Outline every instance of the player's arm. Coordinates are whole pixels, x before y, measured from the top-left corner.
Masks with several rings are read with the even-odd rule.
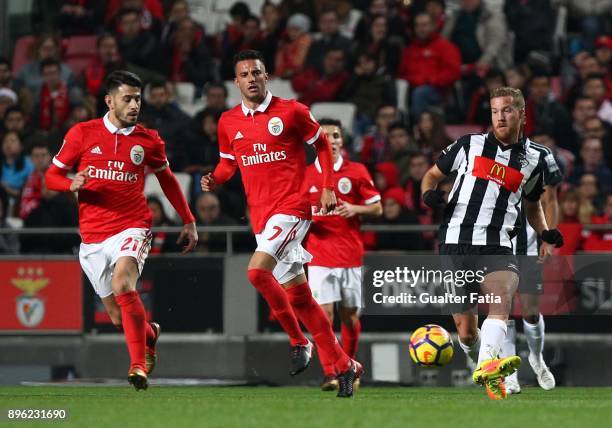
[[[440,156],[436,162],[427,172],[423,178],[421,188],[423,201],[431,208],[436,208],[444,204],[444,197],[442,192],[437,189],[438,184],[446,178],[451,173],[458,170],[460,166],[466,159],[466,149],[469,145],[470,135],[461,138],[443,150]]]
[[[83,141],[82,131],[78,125],[69,130],[64,139],[63,144],[56,156],[53,157],[52,163],[45,174],[45,182],[47,189],[57,191],[67,192],[69,191],[76,192],[82,189],[88,181],[88,169],[86,168],[78,172],[72,180],[66,176],[78,162],[81,155],[81,147],[83,147]]]
[[[153,170],[159,182],[163,192],[183,221],[183,228],[177,240],[177,244],[187,241],[186,245],[182,248],[182,255],[194,249],[197,244],[198,238],[194,217],[191,211],[181,188],[180,184],[170,169],[165,150],[165,144],[159,136],[155,135],[158,143],[149,160],[148,164]]]
[[[351,204],[340,199],[338,199],[338,206],[336,211],[341,217],[350,218],[356,215],[371,217],[378,217],[382,215],[383,211],[380,193],[376,188],[366,168],[363,166],[361,173],[362,177],[358,180],[359,186],[359,193],[363,203],[361,204]]]
[[[320,165],[323,178],[322,188],[320,200],[322,214],[327,214],[335,209],[337,203],[334,191],[333,178],[333,158],[331,146],[326,135],[318,123],[305,105],[296,102],[294,113],[295,125],[297,129],[297,133],[302,137],[307,144],[314,146]]]
[[[540,200],[542,205],[546,222],[549,228],[556,228],[558,224],[559,214],[559,208],[557,194],[557,185],[548,185],[544,187],[544,192],[542,195]]]
[[[237,165],[235,158],[224,124],[223,115],[218,124],[218,136],[220,155],[220,161],[213,172],[203,176],[200,183],[202,191],[213,191],[215,187],[228,181],[236,173]]]

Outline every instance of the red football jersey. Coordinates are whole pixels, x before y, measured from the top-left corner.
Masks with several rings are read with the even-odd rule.
[[[360,233],[360,220],[358,215],[348,219],[342,217],[335,212],[325,215],[320,214],[320,200],[323,178],[318,160],[307,168],[304,186],[309,193],[313,219],[306,241],[306,249],[314,256],[310,265],[335,268],[356,267],[363,265],[363,255],[364,251]],[[365,166],[360,163],[351,162],[340,157],[334,164],[333,181],[336,198],[354,205],[365,205],[374,203],[381,200],[381,196],[375,187],[370,175]]]
[[[237,162],[244,186],[253,230],[257,234],[263,230],[268,219],[274,214],[287,214],[310,220],[310,211],[307,190],[302,187],[306,166],[304,142],[312,144],[319,138],[322,130],[306,106],[294,100],[287,100],[272,96],[269,91],[264,101],[256,110],[250,110],[242,103],[236,106],[222,115],[218,125],[220,156]]]
[[[151,228],[151,215],[147,205],[144,193],[144,180],[145,166],[149,167],[155,172],[161,171],[168,166],[165,150],[165,144],[156,131],[147,129],[139,125],[121,129],[116,128],[110,121],[107,114],[103,119],[97,119],[77,124],[69,130],[65,137],[62,147],[52,161],[56,166],[69,170],[76,165],[78,171],[89,169],[88,182],[78,193],[80,232],[84,243],[97,243],[128,228]]]

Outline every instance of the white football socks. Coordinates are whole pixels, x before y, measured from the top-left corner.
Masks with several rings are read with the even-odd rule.
[[[478,355],[480,347],[481,342],[480,341],[481,334],[480,333],[480,329],[477,329],[477,337],[473,344],[469,345],[465,344],[460,340],[458,341],[460,346],[465,353],[469,360],[475,364],[477,363],[478,359]]]
[[[537,356],[541,355],[543,351],[544,345],[545,327],[543,315],[539,314],[539,320],[537,324],[531,324],[523,319],[524,331],[530,352],[530,354]]]
[[[498,358],[501,350],[504,339],[506,335],[507,328],[505,320],[486,318],[482,325],[480,337],[481,344],[478,356],[478,366],[483,361],[489,359]]]
[[[500,355],[503,358],[516,355],[516,332],[515,321],[511,319],[506,321],[507,331],[502,347]]]

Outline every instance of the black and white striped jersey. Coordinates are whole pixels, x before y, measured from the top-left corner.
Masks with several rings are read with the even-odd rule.
[[[528,222],[523,209],[517,221],[516,227],[517,233],[516,237],[512,241],[514,252],[517,255],[524,255],[535,256],[539,254],[539,245],[537,233]],[[540,151],[543,162],[543,186],[555,186],[562,181],[562,173],[556,161],[552,152],[546,147],[531,141],[530,142],[530,147],[536,150]]]
[[[440,244],[464,244],[512,247],[511,240],[515,233],[516,222],[521,212],[522,197],[536,202],[543,191],[543,160],[541,151],[531,147],[532,143],[526,139],[514,145],[504,145],[491,133],[485,134],[470,134],[462,137],[443,151],[436,164],[441,171],[447,175],[456,170],[457,174],[444,214],[439,233]]]

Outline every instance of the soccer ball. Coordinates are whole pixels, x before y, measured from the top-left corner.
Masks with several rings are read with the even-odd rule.
[[[409,352],[412,359],[419,367],[440,367],[449,363],[453,356],[454,352],[452,339],[449,333],[442,327],[434,324],[427,324],[413,332],[410,338]]]

